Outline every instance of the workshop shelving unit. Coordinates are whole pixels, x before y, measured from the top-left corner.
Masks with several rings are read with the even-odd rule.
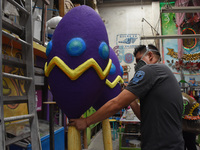
[[[140,121],[135,115],[134,118],[131,120],[130,120],[126,117],[127,111],[128,110],[125,110],[122,116],[119,121],[121,126],[119,129],[119,150],[141,150],[141,142],[138,141],[141,141],[140,125]],[[132,144],[131,141],[134,141]],[[139,143],[136,143],[137,142]]]
[[[0,57],[0,80],[1,84],[0,91],[0,150],[5,150],[9,145],[14,144],[19,144],[21,140],[26,139],[31,142],[31,146],[33,150],[41,150],[41,145],[38,127],[38,121],[36,109],[35,87],[34,70],[33,42],[32,23],[32,0],[25,0],[23,5],[14,0],[6,0],[17,8],[20,13],[20,25],[12,21],[4,16],[3,12],[2,1],[0,1],[0,9],[1,7],[0,16],[0,52],[1,50]],[[24,81],[26,86],[25,90],[27,95],[21,96],[5,96],[3,93],[3,78],[10,78],[14,80]],[[17,121],[19,120],[29,120],[30,132],[24,133],[18,136],[11,137],[7,135],[5,124],[7,122]],[[22,53],[22,59],[21,59],[3,54],[2,50],[2,39],[3,41],[2,35],[20,44]],[[8,117],[4,118],[4,105],[9,104],[18,104],[20,103],[27,103],[28,110],[28,114],[17,116]],[[2,71],[2,65],[9,65],[24,69],[24,75],[18,75],[5,72]]]

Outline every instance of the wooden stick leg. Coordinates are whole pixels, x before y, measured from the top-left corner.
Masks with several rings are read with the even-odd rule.
[[[83,137],[84,149],[87,149],[88,148],[87,141],[87,129],[85,129],[83,135],[84,133]]]
[[[73,126],[69,126],[68,131],[68,150],[81,150],[81,140],[80,131],[79,131]]]
[[[113,150],[112,142],[111,129],[109,119],[105,119],[107,120],[102,121],[103,136],[104,148],[104,150]]]

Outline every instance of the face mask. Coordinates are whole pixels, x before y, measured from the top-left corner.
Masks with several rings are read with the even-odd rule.
[[[149,49],[147,47],[147,51],[143,54],[141,58],[135,66],[135,72],[137,72],[142,66],[146,65],[146,62],[142,60],[144,56],[148,53]]]
[[[137,72],[142,66],[146,65],[146,62],[141,59],[140,59],[136,65],[135,66],[135,72]]]
[[[150,51],[152,51],[159,52],[157,50],[149,49],[147,45],[146,48],[147,50],[146,51],[138,62],[135,66],[135,72],[137,72],[142,66],[146,65],[146,62],[142,60],[145,55]],[[158,62],[155,64],[159,63],[159,59]]]

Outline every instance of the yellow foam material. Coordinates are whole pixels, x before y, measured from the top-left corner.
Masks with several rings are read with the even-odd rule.
[[[189,114],[187,115],[192,116],[194,115],[192,114],[194,110],[198,107],[199,107],[199,103],[198,103],[192,98],[187,94],[186,93],[182,93],[183,96],[187,98],[190,102],[194,102],[195,103],[189,111]]]
[[[46,47],[43,46],[33,41],[33,48],[37,49],[44,53],[46,53]]]
[[[194,115],[192,114],[195,109],[199,107],[199,103],[197,103],[193,106],[192,107],[190,110],[188,115],[192,115],[190,116]]]
[[[48,77],[50,73],[55,66],[59,67],[71,80],[75,80],[79,78],[83,73],[91,67],[93,67],[96,71],[101,80],[105,79],[107,75],[108,75],[112,64],[112,60],[110,59],[104,71],[103,72],[101,68],[98,64],[93,58],[91,58],[86,61],[80,65],[75,69],[72,69],[67,66],[64,61],[59,58],[60,57],[55,56],[49,63],[48,66],[46,62],[44,70],[45,70],[45,76],[47,76]]]
[[[118,75],[115,80],[111,83],[108,79],[106,79],[106,83],[110,88],[114,88],[117,84],[118,82],[123,83],[124,83],[123,78],[122,80],[121,76]]]

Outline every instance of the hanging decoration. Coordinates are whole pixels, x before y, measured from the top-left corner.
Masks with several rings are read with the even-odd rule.
[[[164,39],[163,42],[163,60],[174,72],[174,74],[179,74],[190,75],[190,77],[192,72],[193,74],[194,75],[198,75],[200,71],[199,66],[200,66],[199,61],[200,63],[200,40],[197,38],[190,38],[186,39]],[[163,13],[162,16],[162,34],[164,35],[168,35],[179,34],[200,34],[200,13]],[[192,1],[186,0],[177,0],[175,4],[176,7],[199,6],[200,6],[200,0],[198,3],[196,0]],[[169,3],[172,7],[175,3]],[[163,7],[162,4],[161,7]]]
[[[189,13],[185,14],[187,13],[177,13],[175,14],[176,16],[176,26],[178,29],[178,35],[181,35],[181,32],[183,25],[187,24],[187,25],[189,24],[193,25],[194,21],[199,23],[200,13],[196,13],[196,17],[194,17],[194,14],[192,15],[193,17],[187,18],[186,14],[187,16]],[[175,2],[175,6],[178,7],[187,7],[189,5],[200,6],[200,2],[197,0],[193,0],[191,5],[190,0],[178,0]],[[179,59],[182,58],[182,57],[184,53],[183,44],[184,44],[182,39],[178,39],[178,57]]]
[[[197,39],[195,38],[193,39],[182,39],[183,41],[183,45],[184,49],[189,50],[194,49],[192,48],[196,47],[197,43]],[[193,30],[195,29],[189,28],[184,28],[182,31],[182,35],[185,34],[195,34],[197,33]]]
[[[199,53],[189,54],[185,54],[182,56],[182,60],[189,61],[195,60],[199,60],[200,58],[200,51]],[[171,56],[173,58],[177,59],[178,57],[178,53],[173,50],[175,49],[167,48],[168,52],[167,55]]]
[[[177,13],[175,14],[176,16],[176,24],[178,28],[178,35],[181,35],[181,25],[184,20],[185,13]],[[183,53],[183,49],[182,47],[183,43],[181,42],[184,42],[180,39],[178,39],[178,58],[182,58]],[[175,4],[176,7],[185,6],[185,7],[188,6],[189,0],[177,0]]]
[[[177,69],[175,70],[180,71],[182,68],[182,70],[186,70],[190,72],[190,73],[199,71],[200,69],[200,61],[192,62],[191,61],[185,62],[181,59],[177,60],[179,61],[174,61],[173,58],[171,61],[167,60],[168,65],[172,67],[172,69]]]

